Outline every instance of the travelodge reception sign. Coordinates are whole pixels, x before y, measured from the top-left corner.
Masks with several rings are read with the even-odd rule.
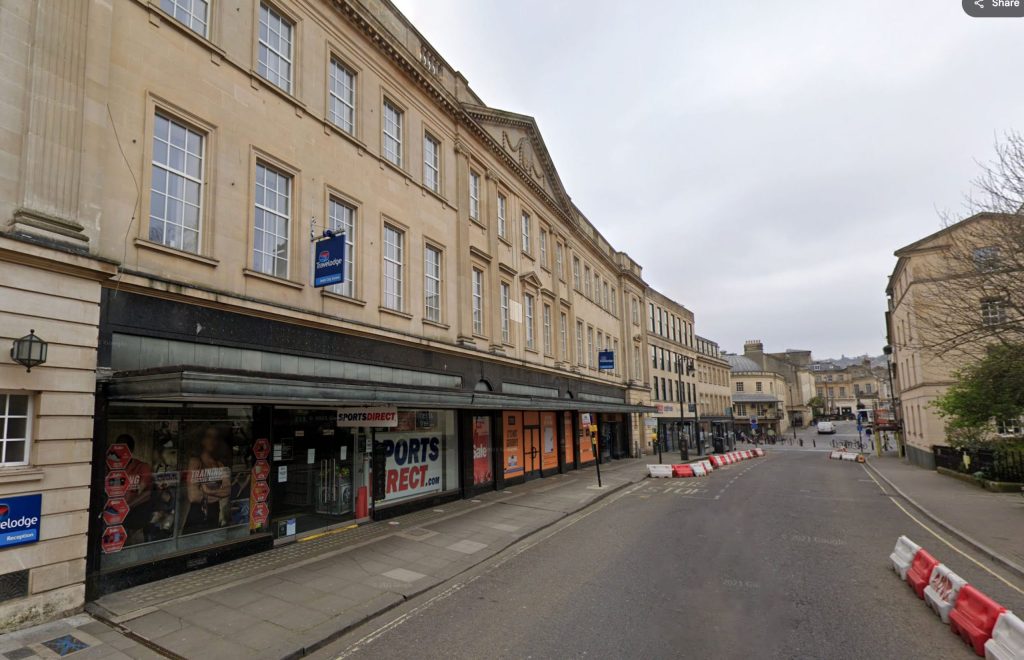
[[[0,547],[33,543],[39,540],[39,530],[41,515],[41,494],[0,498]]]
[[[314,242],[314,288],[343,283],[344,279],[345,245],[345,234],[339,234]]]

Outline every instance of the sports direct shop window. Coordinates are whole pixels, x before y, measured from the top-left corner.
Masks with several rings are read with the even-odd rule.
[[[111,405],[108,424],[105,482],[106,502],[102,515],[105,530],[101,536],[101,571],[128,565],[249,535],[250,531],[250,488],[253,466],[252,407],[212,407],[156,405]]]
[[[456,490],[459,486],[458,446],[454,411],[416,410],[400,410],[398,416],[398,427],[393,430],[375,432],[375,441],[382,444],[386,458],[386,476],[385,499],[377,505],[385,505],[427,495]]]

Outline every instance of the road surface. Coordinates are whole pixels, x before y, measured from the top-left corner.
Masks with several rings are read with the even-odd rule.
[[[1023,595],[934,537],[894,503],[859,463],[830,461],[822,451],[769,451],[768,457],[737,464],[699,480],[646,480],[513,547],[483,565],[357,629],[315,655],[319,658],[830,658],[972,658],[972,653],[890,570],[888,557],[899,534],[909,534],[969,580],[1012,609],[1024,610]]]

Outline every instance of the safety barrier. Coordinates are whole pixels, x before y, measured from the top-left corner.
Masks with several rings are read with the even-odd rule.
[[[986,660],[1018,660],[1024,657],[1024,621],[1009,611],[1005,611],[999,616],[992,631],[991,638],[985,642],[984,648]]]
[[[906,580],[907,573],[915,555],[922,548],[905,536],[900,536],[897,541],[893,552],[890,557],[894,571],[899,575],[901,580]]]
[[[715,454],[710,457],[711,462],[715,468],[719,468],[723,467],[727,464],[723,455]]]
[[[748,459],[752,458],[751,452],[748,450],[743,450],[745,451],[741,451],[741,457],[744,459]]]
[[[832,450],[829,455],[829,459],[841,460],[842,458],[843,452],[835,450]]]
[[[953,572],[946,566],[940,563],[935,567],[930,578],[929,583],[924,590],[924,599],[929,606],[941,619],[943,623],[949,624],[949,613],[954,606],[960,589],[966,584],[965,580]]]
[[[915,555],[908,571],[906,580],[920,600],[924,598],[924,589],[928,584],[933,571],[939,562],[929,553],[923,549],[919,549]]]
[[[707,476],[707,471],[703,463],[704,462],[695,462],[689,465],[693,472],[693,476]]]
[[[984,657],[986,643],[992,635],[993,629],[999,616],[1007,610],[969,584],[965,584],[961,589],[958,595],[956,603],[950,614],[950,626],[953,632],[958,635],[973,648],[977,655]]]
[[[706,472],[709,473],[713,472],[714,467],[712,463],[709,459],[705,459],[701,461],[701,462],[704,467]]]
[[[842,452],[842,460],[847,461],[857,461],[858,454],[853,452]]]
[[[753,451],[756,456],[761,457],[765,456],[766,454],[764,449],[759,448],[755,448]]]
[[[672,465],[668,464],[648,464],[648,469],[650,477],[655,478],[664,478],[666,477],[670,478],[673,476]]]
[[[692,466],[688,464],[677,464],[672,466],[673,477],[693,477],[695,474]]]
[[[991,660],[1024,660],[1024,623],[1018,618],[957,575],[926,551],[905,536],[900,536],[890,557],[894,571],[914,589],[917,596],[925,601],[956,634],[972,647],[976,654]]]

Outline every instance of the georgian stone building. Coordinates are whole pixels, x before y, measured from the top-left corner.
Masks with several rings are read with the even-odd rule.
[[[50,343],[49,362],[27,373],[0,351],[0,398],[7,416],[27,420],[19,435],[3,438],[13,459],[0,465],[0,494],[42,493],[41,539],[34,545],[0,549],[0,573],[11,588],[0,596],[2,624],[10,627],[75,609],[89,595],[246,554],[354,519],[378,518],[565,470],[629,453],[649,386],[644,313],[648,293],[639,264],[614,248],[570,200],[533,118],[490,107],[387,0],[266,0],[247,3],[122,0],[66,2],[0,0],[6,62],[0,190],[0,336],[7,342],[33,330]],[[325,229],[341,236],[347,251],[343,283],[312,286]],[[692,316],[676,314],[674,341],[681,352],[693,353]],[[667,320],[659,316],[661,340],[669,341]],[[615,356],[608,368],[599,368],[603,351]]]

